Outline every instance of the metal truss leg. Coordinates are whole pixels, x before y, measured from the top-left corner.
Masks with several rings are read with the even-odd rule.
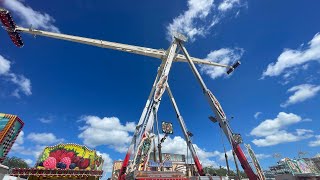
[[[191,152],[193,158],[196,166],[200,175],[204,175],[204,172],[201,164],[200,163],[199,159],[194,148],[188,132],[184,121],[182,116],[181,115],[175,100],[171,90],[168,83],[166,85],[167,91],[174,109],[176,113],[177,118],[184,135],[188,147]]]

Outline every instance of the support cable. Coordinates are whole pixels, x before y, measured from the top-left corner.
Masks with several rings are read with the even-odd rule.
[[[161,164],[160,170],[163,171],[163,166],[161,165],[162,163],[162,158],[161,143],[159,130],[159,126],[157,114],[156,110],[154,108],[154,118],[156,122],[157,133],[158,139],[158,148],[159,160],[160,166]]]
[[[228,157],[226,151],[225,144],[223,138],[222,131],[220,127],[219,130],[220,128],[220,133],[221,141],[223,145],[225,156],[226,163],[227,169],[227,175],[230,176],[230,170],[229,166]]]
[[[160,141],[159,125],[158,120],[157,114],[154,110],[154,114],[156,123],[157,132],[158,138],[158,144],[162,143]]]
[[[156,149],[155,138],[153,138],[153,144],[154,148],[153,149],[153,158],[154,162],[157,162],[156,153]],[[155,133],[155,127],[153,123],[153,129],[152,127],[153,133],[154,135]],[[156,168],[153,169],[156,170]]]
[[[188,143],[186,140],[187,146],[187,151],[186,164],[186,170],[189,175],[189,162],[188,164],[189,160],[188,156],[189,158],[188,154],[189,148],[188,147]],[[190,171],[191,173],[191,170]]]

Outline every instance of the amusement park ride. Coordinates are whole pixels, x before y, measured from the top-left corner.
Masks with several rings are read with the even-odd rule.
[[[190,135],[178,108],[177,104],[169,87],[168,80],[170,70],[173,62],[187,62],[199,83],[203,93],[207,100],[215,115],[211,120],[218,123],[231,145],[233,150],[240,162],[242,167],[250,180],[265,179],[259,175],[255,174],[240,146],[242,139],[240,135],[233,132],[227,120],[227,118],[219,102],[205,84],[194,63],[199,64],[222,67],[227,69],[227,74],[232,73],[240,64],[239,60],[231,66],[208,61],[196,58],[190,56],[184,45],[187,40],[183,35],[176,33],[172,43],[167,51],[143,47],[105,41],[63,34],[49,32],[16,26],[12,18],[7,10],[0,9],[0,18],[13,43],[18,47],[23,47],[23,42],[19,33],[21,32],[58,39],[70,41],[85,44],[137,54],[161,59],[162,62],[158,69],[157,75],[154,82],[149,96],[137,126],[131,143],[124,159],[119,176],[119,180],[125,179],[127,175],[135,171],[143,171],[147,162],[151,147],[140,149],[144,145],[150,145],[150,141],[153,137],[151,132],[155,121],[157,122],[157,112],[160,105],[163,93],[167,90],[169,96],[189,149],[193,158],[196,167],[200,176],[205,176],[205,173],[199,160],[191,140]],[[135,157],[133,162],[130,166],[130,156]],[[184,54],[179,54],[180,49]],[[256,170],[261,172],[261,169]]]

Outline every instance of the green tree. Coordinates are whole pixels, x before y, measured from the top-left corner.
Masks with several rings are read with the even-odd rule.
[[[204,172],[213,176],[226,176],[227,174],[228,173],[226,168],[220,166],[219,168],[207,167],[204,168]],[[234,176],[236,175],[234,171],[230,170],[230,172],[229,176]]]
[[[247,174],[243,171],[240,171],[240,174],[242,178],[247,178]]]
[[[2,164],[9,167],[9,169],[16,168],[26,168],[30,167],[28,165],[23,159],[16,157],[12,156],[14,157],[6,157]]]

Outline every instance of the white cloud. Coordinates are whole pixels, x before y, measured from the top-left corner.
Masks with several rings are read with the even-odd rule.
[[[39,118],[39,121],[43,123],[47,124],[52,122],[52,118]]]
[[[296,132],[298,136],[305,135],[306,134],[313,133],[313,131],[312,130],[304,129],[296,129]]]
[[[312,141],[309,142],[309,146],[311,147],[315,147],[320,146],[320,135],[315,136],[316,138],[316,140]]]
[[[305,49],[291,50],[293,49],[286,49],[282,52],[278,58],[276,63],[272,63],[268,65],[267,69],[263,72],[262,77],[263,78],[267,76],[278,76],[291,68],[297,67],[301,67],[301,69],[306,69],[306,67],[304,66],[299,66],[312,61],[318,61],[319,63],[320,55],[320,35],[318,32],[309,43],[308,42],[309,46]]]
[[[21,144],[15,143],[14,143],[10,151],[15,152],[21,152],[25,149],[24,148]]]
[[[257,154],[255,153],[256,158],[259,160],[266,159],[272,157],[270,154],[266,154],[260,153]],[[251,159],[250,155],[249,155],[248,151],[245,151],[245,155],[246,157]]]
[[[308,118],[301,120],[304,122],[312,122],[312,119]]]
[[[168,39],[172,40],[171,39],[174,32],[178,32],[184,34],[191,39],[191,41],[195,40],[195,36],[205,36],[210,29],[218,23],[222,19],[226,12],[226,11],[236,7],[236,4],[240,5],[239,0],[226,0],[221,4],[219,6],[219,11],[216,10],[216,5],[214,4],[214,0],[188,0],[188,9],[181,14],[177,17],[172,20],[174,21],[167,26],[167,31]],[[215,12],[215,14],[212,13]]]
[[[182,33],[186,35],[191,39],[195,39],[193,38],[197,35],[204,35],[206,27],[202,26],[197,27],[195,21],[199,19],[203,21],[208,15],[211,11],[214,5],[212,0],[188,0],[188,10],[174,19],[172,23],[167,27],[168,33],[170,40],[172,35],[175,31],[176,32]]]
[[[34,159],[38,159],[38,158],[43,151],[46,146],[42,145],[37,145],[39,144],[33,145],[30,147],[26,147],[22,144],[20,144],[14,143],[14,144],[11,149],[10,152],[10,153],[17,154],[25,155],[29,156],[33,156]]]
[[[225,162],[225,160],[224,153],[217,151],[208,151],[199,147],[195,144],[194,143],[194,147],[198,156],[202,166],[208,166],[219,167],[218,163],[212,158],[215,158],[223,163]],[[182,154],[187,155],[187,145],[185,141],[182,137],[178,136],[176,136],[172,138],[168,137],[162,145],[162,152],[167,153],[171,153]],[[228,158],[232,159],[232,154],[231,150],[227,152]],[[189,150],[188,154],[189,158],[189,163],[192,156],[191,155]]]
[[[320,86],[313,85],[309,84],[300,84],[302,85],[295,86],[289,89],[288,92],[290,92],[294,93],[294,94],[290,96],[288,100],[284,103],[279,106],[283,107],[287,107],[287,106],[301,102],[302,102],[315,96],[316,96],[317,93],[320,92]]]
[[[261,159],[259,160],[269,158],[272,156],[268,154],[255,154],[257,159]]]
[[[301,117],[292,113],[290,113],[280,112],[275,119],[268,119],[262,122],[249,133],[252,135],[258,137],[260,137],[260,139],[254,139],[252,142],[256,145],[261,147],[264,146],[270,146],[288,142],[292,142],[299,141],[305,139],[310,138],[314,135],[312,135],[313,131],[312,130],[302,129],[298,129],[297,128],[295,132],[287,132],[286,130],[282,130],[290,125],[295,124],[302,121]]]
[[[59,32],[59,29],[55,26],[52,24],[55,22],[54,18],[49,15],[46,13],[42,13],[38,11],[33,10],[32,8],[26,5],[24,0],[4,0],[3,4],[5,8],[6,8],[19,16],[22,21],[22,25],[28,26],[32,25],[32,27],[47,30],[54,32]]]
[[[117,117],[108,117],[100,118],[96,116],[84,116],[83,119],[85,121],[86,125],[79,130],[83,131],[77,136],[82,139],[84,144],[90,147],[95,147],[101,145],[107,145],[112,148],[119,152],[126,152],[128,146],[131,141],[132,137],[130,133],[135,131],[136,124],[133,122],[128,122],[123,126],[120,121]]]
[[[302,119],[301,117],[292,113],[290,113],[280,112],[275,119],[268,119],[262,122],[249,133],[252,135],[258,136],[258,137],[271,135],[279,131],[280,129],[292,124],[300,122]]]
[[[46,146],[40,145],[36,145],[35,147],[29,148],[26,150],[30,152],[31,150],[31,154],[36,158],[34,159],[38,159],[42,153]]]
[[[32,141],[36,143],[32,143],[32,146],[28,147],[25,147],[24,144],[25,139],[24,137],[24,133],[25,132],[21,131],[18,136],[9,153],[18,154],[29,156],[32,156],[35,160],[38,159],[38,158],[43,151],[46,146],[43,144],[50,145],[49,144],[51,143],[44,143],[44,144],[41,141],[40,144],[37,144],[37,141],[33,141],[35,139],[29,139],[29,135],[28,134],[27,139]],[[32,162],[33,162],[32,159],[27,160],[30,162],[26,162],[31,166],[33,166]],[[52,138],[48,138],[50,139],[48,140],[52,142]],[[40,135],[40,137],[42,133],[38,133],[37,135]],[[47,138],[46,134],[43,138]],[[35,134],[37,133],[32,133],[31,134]],[[33,135],[30,137],[35,136]],[[44,145],[40,145],[41,144],[42,144]],[[32,160],[30,161],[28,160]]]
[[[34,163],[33,165],[33,160],[29,159],[24,159],[25,162],[31,167],[33,167]]]
[[[300,70],[307,70],[303,67],[305,66],[297,66],[299,67],[294,67],[287,70],[283,73],[282,80],[279,81],[280,84],[284,85],[288,84],[294,80],[296,75],[298,74]],[[263,79],[263,78],[264,77],[260,78]]]
[[[18,93],[22,92],[26,95],[28,95],[28,96],[32,94],[31,89],[31,81],[27,78],[26,78],[22,75],[17,75],[13,73],[9,73],[8,76],[13,83],[19,86],[19,89],[16,89],[13,93],[13,95],[19,98],[20,96],[20,94]]]
[[[13,91],[12,94],[12,95],[17,97],[19,98],[21,92],[26,95],[28,96],[32,94],[31,89],[31,81],[27,78],[22,75],[18,75],[10,71],[11,67],[11,62],[0,55],[0,77],[2,77],[6,80],[18,86],[18,88]]]
[[[15,142],[17,144],[23,144],[24,142],[24,133],[25,132],[21,131],[18,136]]]
[[[260,114],[261,116],[262,112],[257,112],[254,114],[254,118],[257,119],[259,116]]]
[[[0,55],[0,75],[3,75],[8,73],[10,69],[10,63],[11,65],[10,61],[9,61]]]
[[[23,145],[24,141],[24,133],[25,132],[21,131],[18,136],[16,140],[12,146],[11,151],[18,152],[24,149],[22,145]]]
[[[207,55],[206,60],[223,64],[231,64],[240,59],[242,55],[244,50],[239,48],[231,49],[227,48],[223,48],[218,50],[212,51]],[[200,69],[202,73],[204,73],[208,75],[213,79],[225,75],[226,77],[226,68],[213,66],[204,65],[200,65]]]
[[[217,158],[221,161],[225,161],[225,153],[224,152],[220,152],[216,150],[217,151],[212,152],[214,153],[214,156],[219,157]],[[233,157],[232,150],[228,150],[230,151],[226,151],[226,155],[227,153],[228,160],[232,160],[233,162]]]
[[[55,143],[59,143],[64,141],[64,139],[59,139],[52,133],[31,133],[27,136],[27,140],[28,139],[38,144],[45,145],[50,145]]]
[[[219,10],[222,11],[226,11],[231,9],[235,6],[240,5],[240,0],[224,0],[218,7]]]
[[[310,138],[314,135],[310,134],[307,134],[299,135],[296,133],[289,133],[284,130],[276,132],[274,134],[266,136],[265,138],[259,139],[254,139],[252,142],[256,145],[260,147],[269,146],[271,146],[283,143],[300,141],[301,140]]]
[[[162,145],[162,152],[167,153],[184,154],[186,155],[187,153],[187,146],[185,141],[182,137],[178,136],[176,136],[172,138],[171,137],[167,137],[167,138]]]
[[[105,172],[110,172],[112,171],[113,161],[110,157],[110,155],[106,153],[102,153],[99,151],[97,151],[97,154],[102,156],[103,160],[104,160],[103,169]]]
[[[103,160],[104,160],[103,169],[104,172],[102,176],[102,179],[107,179],[110,174],[112,171],[113,164],[113,160],[111,159],[109,154],[105,153],[100,153],[102,152],[97,151],[97,154],[102,156]]]

